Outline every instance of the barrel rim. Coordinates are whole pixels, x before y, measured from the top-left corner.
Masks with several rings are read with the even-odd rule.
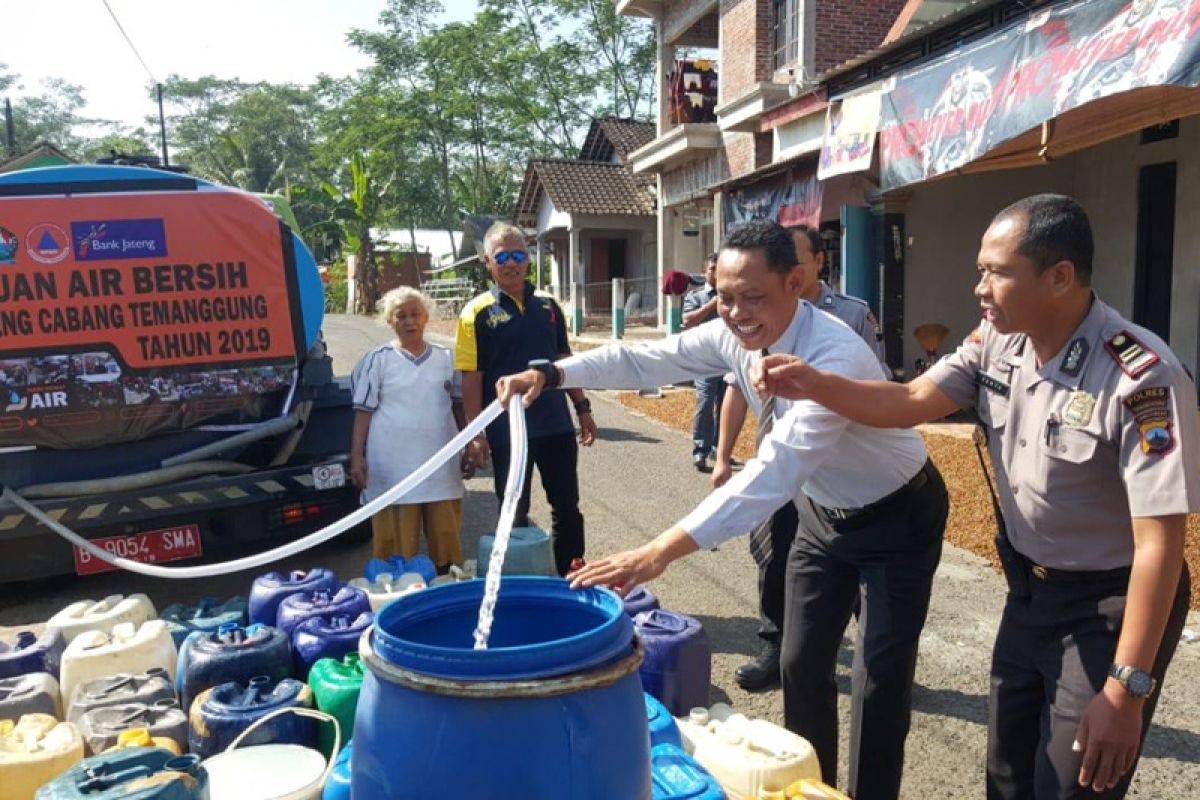
[[[467,581],[435,587],[408,595],[388,605],[377,614],[371,631],[375,652],[392,664],[428,675],[461,680],[514,680],[542,678],[581,672],[614,661],[627,654],[628,644],[634,633],[633,621],[624,613],[622,601],[616,594],[601,586],[575,591],[562,579],[537,576],[505,576],[501,585],[501,603],[516,601],[536,601],[587,607],[605,618],[591,628],[554,639],[505,647],[475,649],[428,644],[392,633],[388,628],[403,621],[420,619],[448,610],[461,611],[464,606],[477,607],[483,592],[484,580]]]
[[[582,672],[541,678],[525,678],[510,680],[467,680],[437,677],[394,665],[374,652],[371,642],[372,627],[360,637],[359,654],[369,673],[378,679],[420,692],[444,696],[477,699],[546,698],[610,686],[639,669],[646,655],[639,638],[633,635],[630,653],[617,660]]]

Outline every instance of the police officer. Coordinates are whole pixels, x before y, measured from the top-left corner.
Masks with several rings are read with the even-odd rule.
[[[760,602],[760,624],[758,635],[764,642],[762,653],[755,659],[738,667],[734,678],[744,690],[757,691],[771,687],[780,681],[780,642],[785,605],[785,579],[787,558],[798,524],[798,511],[792,503],[786,503],[768,521],[751,533],[751,552],[758,566],[758,586]],[[833,291],[820,277],[825,267],[824,243],[816,229],[803,223],[787,227],[796,249],[799,269],[805,275],[799,297],[846,323],[867,343],[889,375],[884,352],[882,332],[868,304],[864,301]],[[747,401],[738,388],[732,385],[727,387],[721,407],[717,457],[712,476],[713,487],[722,486],[732,474],[733,465],[732,452],[745,420]]]
[[[1090,290],[1094,240],[1088,219],[1076,200],[1060,195],[1036,195],[1000,211],[984,235],[978,259],[980,300],[985,320],[955,352],[908,385],[852,382],[785,355],[765,360],[755,378],[756,390],[816,401],[860,423],[890,427],[939,418],[962,406],[976,406],[996,477],[1002,521],[997,543],[1010,585],[992,660],[989,704],[987,797],[992,798],[1121,798],[1126,794],[1165,673],[1183,628],[1191,586],[1183,555],[1186,514],[1200,510],[1200,436],[1195,388],[1177,357],[1153,333],[1122,318]]]
[[[786,726],[814,744],[827,783],[836,782],[838,759],[836,660],[844,631],[860,594],[862,603],[852,678],[854,700],[850,739],[850,791],[857,800],[895,800],[899,793],[919,636],[925,620],[934,570],[939,560],[948,504],[944,485],[915,431],[879,430],[852,423],[812,403],[752,397],[760,416],[774,419],[773,431],[760,445],[756,459],[672,528],[638,549],[591,562],[572,576],[574,586],[611,585],[624,592],[661,574],[672,560],[749,531],[788,501],[801,509],[801,525],[788,561],[786,622],[782,645],[783,694]],[[848,327],[797,298],[802,281],[791,237],[776,222],[749,222],[730,233],[716,267],[720,320],[635,348],[607,347],[500,380],[497,393],[501,401],[520,391],[534,399],[544,387],[640,388],[729,371],[748,393],[748,372],[765,351],[795,353],[851,378],[877,378],[882,370],[870,348]]]
[[[694,467],[701,472],[709,472],[708,458],[713,455],[717,443],[718,429],[725,386],[724,376],[719,375],[698,378],[694,381],[695,395],[695,407],[692,426],[693,442],[692,458]],[[686,330],[717,318],[715,276],[718,253],[713,252],[705,260],[705,285],[690,292],[684,297],[682,327]]]

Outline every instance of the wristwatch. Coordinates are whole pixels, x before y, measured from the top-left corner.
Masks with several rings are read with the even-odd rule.
[[[574,406],[577,416],[581,416],[585,414],[590,414],[592,410],[590,399],[586,398],[574,404]]]
[[[1109,668],[1108,675],[1118,681],[1132,697],[1146,698],[1153,693],[1157,685],[1156,680],[1148,673],[1134,667],[1114,664]]]
[[[558,387],[561,383],[559,369],[548,360],[542,359],[528,361],[528,367],[541,373],[545,379],[545,388],[549,389]]]

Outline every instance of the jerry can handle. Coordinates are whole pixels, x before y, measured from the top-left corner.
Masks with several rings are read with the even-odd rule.
[[[319,721],[333,723],[335,733],[332,752],[329,757],[327,766],[321,778],[320,786],[324,787],[335,766],[338,753],[341,749],[341,727],[339,721],[333,716],[324,712],[308,708],[288,707],[270,712],[252,723],[233,740],[224,752],[232,752],[253,732],[270,720],[290,713],[315,719]]]

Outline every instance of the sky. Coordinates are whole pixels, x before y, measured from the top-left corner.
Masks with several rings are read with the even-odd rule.
[[[196,3],[179,0],[107,0],[154,76],[161,82],[174,73],[190,79],[208,75],[252,81],[310,83],[320,72],[341,78],[369,65],[367,59],[344,40],[351,28],[374,29],[385,0],[205,0]],[[57,77],[83,87],[87,106],[80,112],[87,118],[119,121],[130,126],[142,125],[146,116],[158,113],[146,90],[152,81],[118,30],[101,0],[3,0],[0,7],[5,9],[0,63],[21,77],[22,89],[7,92],[11,97],[38,93],[41,78]],[[442,0],[446,20],[469,18],[475,11],[476,0]]]

